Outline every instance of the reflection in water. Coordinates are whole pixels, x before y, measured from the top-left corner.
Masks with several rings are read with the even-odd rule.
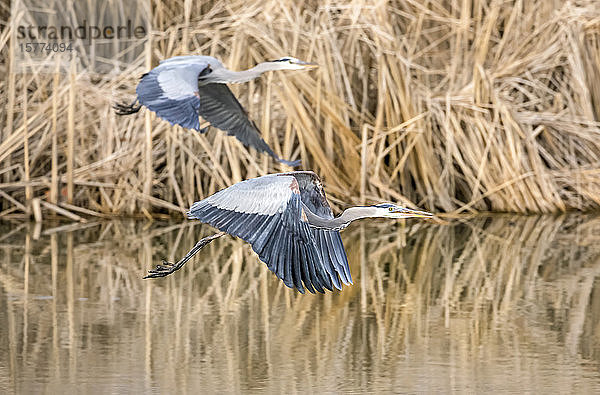
[[[215,241],[175,275],[159,280],[141,280],[145,272],[164,257],[174,261],[213,229],[195,223],[153,226],[132,222],[106,222],[76,227],[36,229],[31,225],[3,226],[0,246],[0,389],[22,392],[84,390],[88,392],[197,391],[263,391],[268,392],[392,390],[398,392],[465,390],[538,390],[590,392],[600,390],[600,296],[600,218],[585,216],[556,217],[484,217],[443,225],[413,222],[395,225],[385,221],[355,224],[343,234],[355,285],[327,295],[299,295],[277,280],[242,241],[227,237]]]

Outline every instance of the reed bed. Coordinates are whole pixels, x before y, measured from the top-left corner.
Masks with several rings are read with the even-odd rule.
[[[597,1],[524,0],[402,1],[377,2],[209,1],[168,0],[151,2],[152,35],[147,49],[122,70],[95,76],[72,61],[66,73],[16,72],[14,33],[9,20],[0,35],[0,120],[2,124],[0,201],[2,218],[71,213],[71,220],[123,214],[153,217],[183,213],[191,203],[239,180],[272,172],[289,170],[214,130],[201,134],[171,126],[147,111],[128,117],[117,117],[110,106],[116,101],[131,101],[139,76],[162,59],[181,54],[205,54],[219,57],[229,68],[240,69],[287,54],[319,63],[322,68],[313,72],[278,72],[233,89],[278,155],[302,159],[303,167],[320,173],[337,209],[345,204],[389,200],[443,212],[505,211],[524,213],[598,209],[600,192],[600,6]]]
[[[485,217],[455,222],[452,226],[418,223],[392,227],[383,222],[354,226],[343,233],[355,285],[324,295],[301,295],[288,289],[257,260],[247,244],[232,238],[217,239],[176,275],[156,281],[140,281],[142,274],[162,256],[173,259],[183,254],[206,232],[193,225],[110,221],[57,227],[24,225],[4,232],[0,240],[0,318],[7,324],[0,327],[0,379],[10,391],[29,392],[75,385],[106,393],[123,384],[136,391],[165,388],[276,392],[305,389],[420,392],[470,388],[482,392],[492,389],[515,390],[549,388],[563,392],[576,388],[595,393],[600,355],[598,289],[600,272],[599,217]]]

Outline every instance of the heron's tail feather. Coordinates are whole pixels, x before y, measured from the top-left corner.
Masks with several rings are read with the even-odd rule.
[[[128,115],[136,113],[141,109],[142,105],[140,104],[136,105],[137,101],[137,99],[130,104],[118,103],[114,103],[113,106],[114,109],[116,114],[121,116],[124,115]]]

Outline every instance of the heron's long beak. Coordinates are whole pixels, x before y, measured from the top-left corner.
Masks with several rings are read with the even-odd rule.
[[[406,208],[399,208],[395,210],[392,212],[400,214],[405,218],[433,218],[434,214],[424,211],[414,210]]]
[[[304,66],[308,69],[309,68],[318,68],[319,66],[317,63],[301,61],[299,61],[295,63]]]

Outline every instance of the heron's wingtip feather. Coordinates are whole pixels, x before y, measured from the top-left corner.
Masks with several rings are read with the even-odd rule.
[[[278,161],[281,163],[291,167],[297,167],[301,165],[301,160],[298,160],[290,161],[279,158],[278,157]]]

